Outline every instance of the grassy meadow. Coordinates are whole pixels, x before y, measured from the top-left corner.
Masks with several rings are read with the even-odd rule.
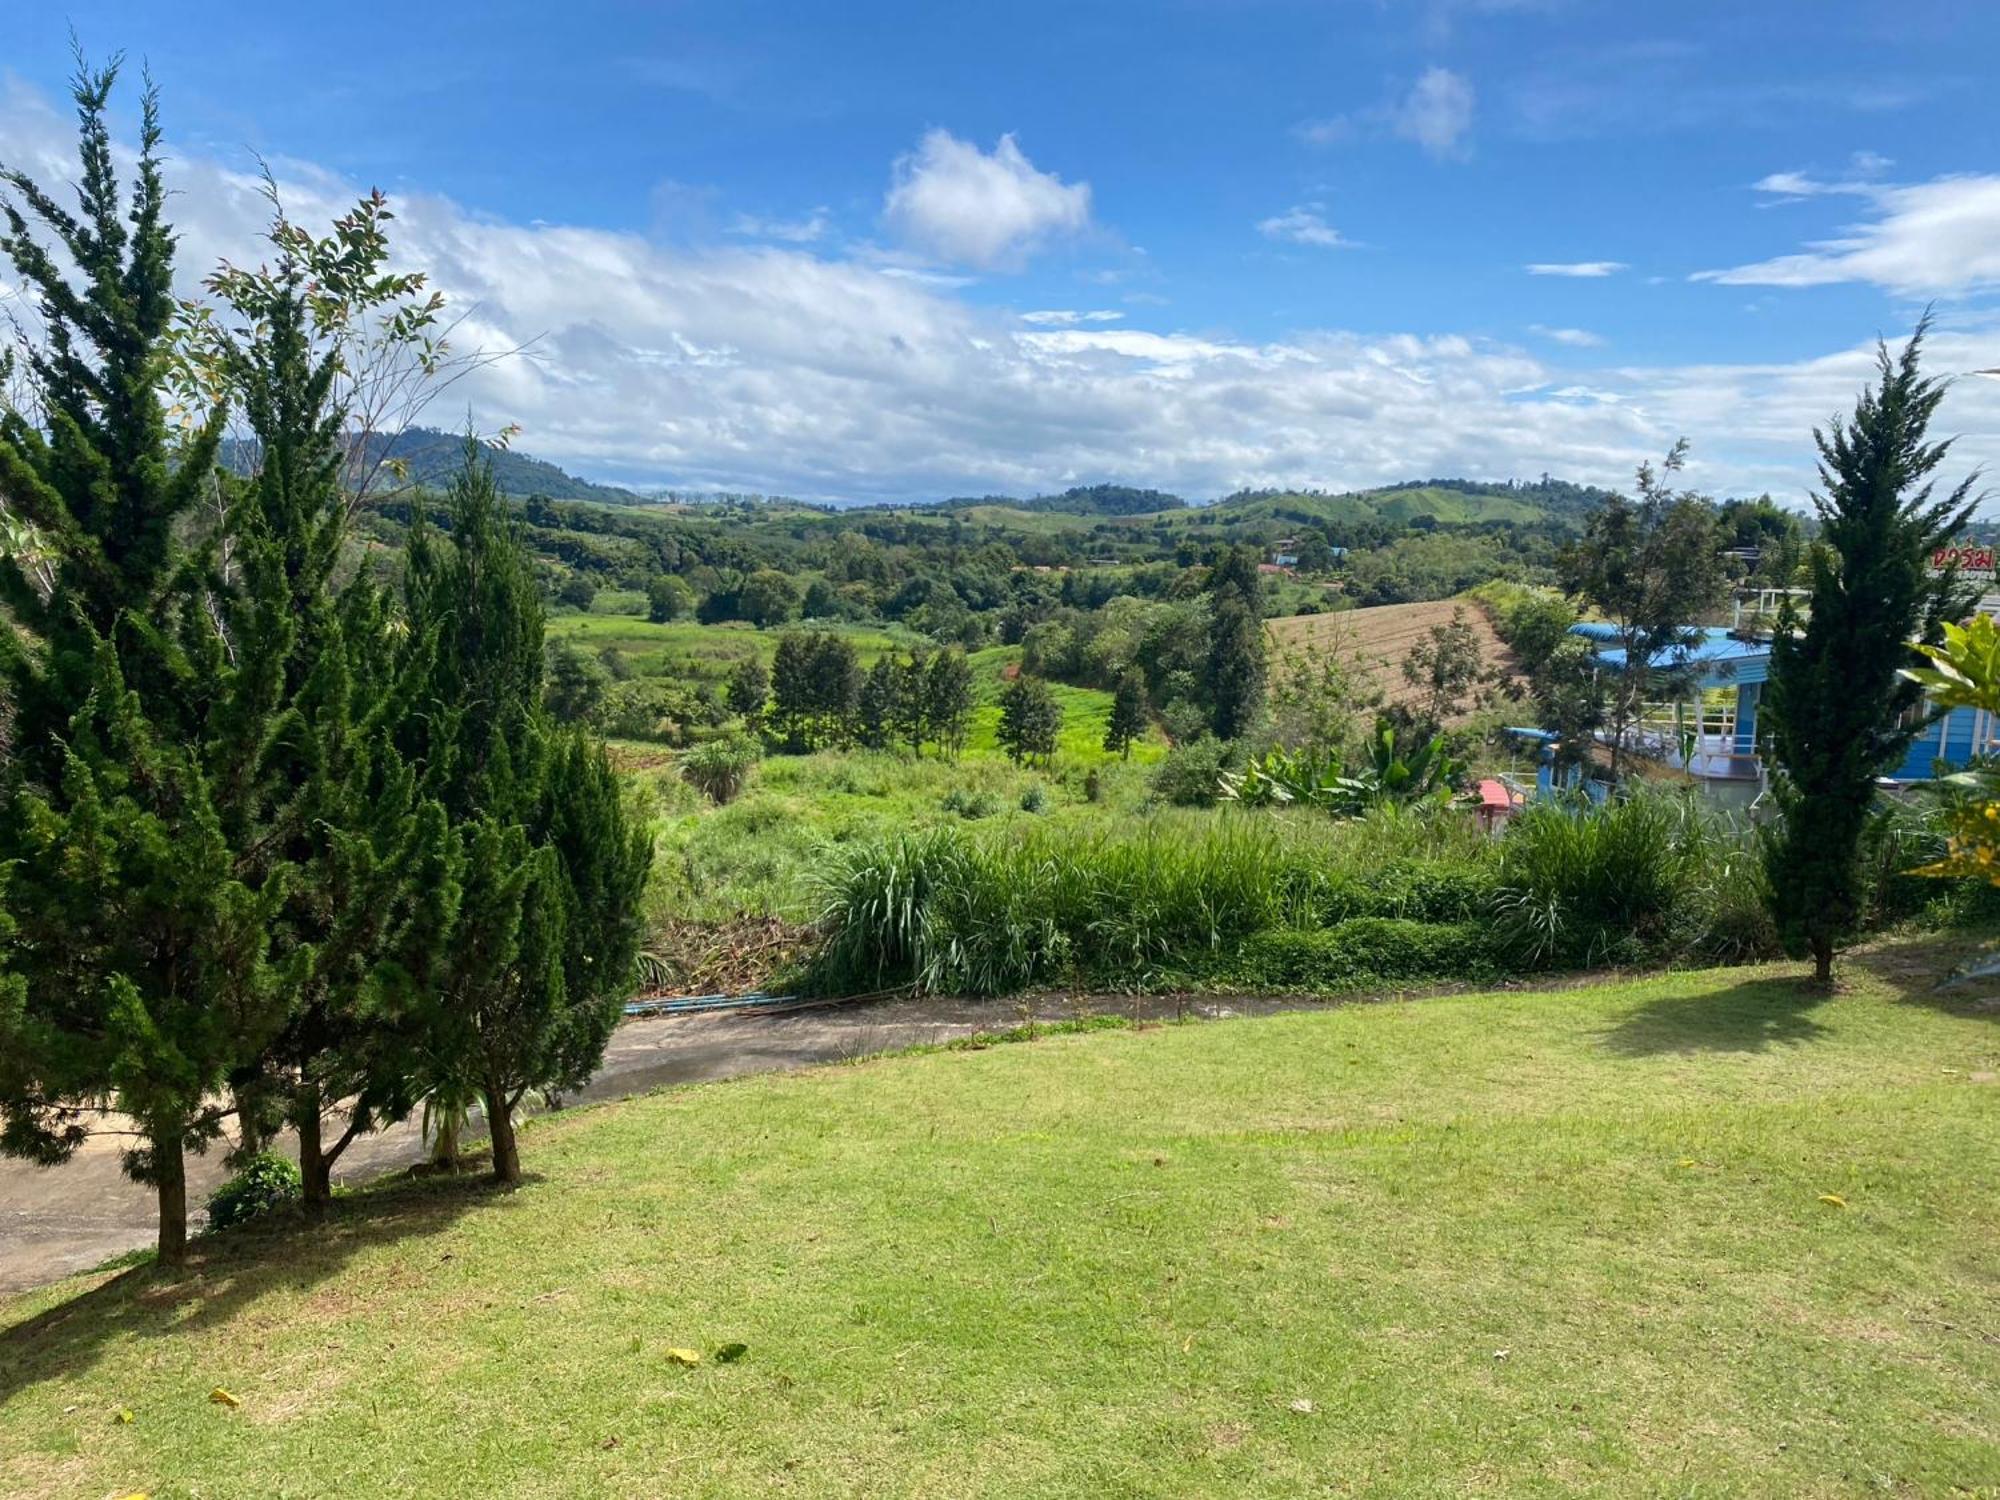
[[[1561,991],[1482,994],[1209,1023],[1122,1027],[691,1087],[537,1120],[523,1143],[531,1181],[506,1195],[469,1180],[386,1183],[345,1198],[323,1237],[276,1225],[203,1240],[186,1280],[97,1274],[0,1303],[0,1495],[379,1496],[437,1492],[506,1496],[852,1496],[1979,1495],[2000,1484],[2000,1081],[2000,1013],[1934,995],[1941,954],[1930,944],[1857,954],[1838,996],[1807,993],[1785,967],[1690,972]]]
[[[848,750],[768,757],[758,766],[742,795],[718,807],[680,779],[675,750],[642,740],[613,741],[614,755],[627,770],[657,834],[656,874],[650,893],[656,949],[670,954],[707,945],[707,930],[746,920],[803,924],[817,909],[813,875],[832,850],[915,830],[975,823],[983,830],[1023,826],[1097,828],[1148,807],[1147,773],[1167,749],[1157,730],[1134,746],[1128,760],[1106,754],[1102,747],[1113,695],[1090,688],[1051,684],[1065,718],[1054,763],[1048,771],[1015,767],[998,747],[999,693],[1020,659],[1019,648],[992,647],[970,655],[975,703],[963,754],[954,762],[928,752]],[[551,615],[548,633],[593,653],[616,649],[636,674],[719,683],[746,657],[771,661],[780,632],[742,624],[654,623],[633,615],[570,612]],[[827,627],[853,641],[865,667],[883,653],[908,651],[919,639],[901,630],[836,625]],[[720,982],[737,976],[688,973],[689,982]],[[1086,777],[1097,775],[1098,801],[1086,796]]]

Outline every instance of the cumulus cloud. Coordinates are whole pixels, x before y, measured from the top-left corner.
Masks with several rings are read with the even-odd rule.
[[[1308,329],[1257,342],[1214,331],[1118,325],[1089,313],[1030,322],[894,268],[794,245],[685,246],[603,229],[501,221],[421,192],[396,199],[398,259],[425,269],[467,319],[455,336],[461,349],[533,346],[454,385],[439,420],[522,424],[521,449],[592,477],[627,483],[758,490],[827,499],[908,501],[952,494],[1057,489],[1078,474],[1111,475],[1205,497],[1248,485],[1368,486],[1423,473],[1562,476],[1616,484],[1684,432],[1696,440],[1695,481],[1719,491],[1801,495],[1811,476],[1810,428],[1850,401],[1873,369],[1861,343],[1800,364],[1593,367],[1586,383],[1552,356],[1478,337]],[[169,162],[184,291],[219,257],[257,258],[265,211],[255,174],[179,148]],[[0,93],[0,135],[9,158],[56,182],[72,171],[69,122]],[[1942,418],[1973,455],[2000,445],[2000,381],[1954,386]],[[350,202],[359,186],[302,163],[277,164],[287,202],[299,222],[321,225]],[[1930,350],[1937,369],[2000,366],[2000,328],[1940,326]]]
[[[1608,277],[1626,269],[1625,263],[1605,260],[1593,261],[1554,263],[1531,263],[1525,266],[1527,273],[1532,275],[1590,279]]]
[[[1548,340],[1571,347],[1586,348],[1601,347],[1606,341],[1599,335],[1586,329],[1571,327],[1554,327],[1533,323],[1529,331]]]
[[[1827,195],[1852,195],[1867,202],[1870,216],[1796,253],[1740,266],[1696,272],[1692,279],[1728,285],[1801,287],[1853,282],[1869,283],[1901,295],[1953,295],[2000,285],[2000,174],[1947,176],[1912,185],[1879,184],[1863,180],[1823,181],[1795,171],[1769,175],[1755,185],[1758,191],[1788,201]]]
[[[1001,137],[990,154],[940,128],[927,132],[915,151],[897,161],[884,212],[890,228],[916,251],[943,261],[980,269],[1013,268],[1050,239],[1082,232],[1090,223],[1091,190],[1087,183],[1066,184],[1057,174],[1037,170],[1010,133]]]
[[[1262,219],[1256,227],[1266,238],[1322,248],[1343,248],[1351,244],[1335,228],[1326,223],[1321,205],[1294,206],[1281,214]]]

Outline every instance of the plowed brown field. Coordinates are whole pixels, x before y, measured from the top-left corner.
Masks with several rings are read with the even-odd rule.
[[[1475,632],[1485,667],[1510,682],[1519,676],[1514,656],[1498,636],[1483,608],[1468,601],[1440,601],[1383,606],[1315,615],[1296,616],[1270,620],[1266,626],[1279,654],[1302,649],[1321,652],[1332,649],[1356,664],[1370,676],[1388,704],[1407,701],[1418,695],[1403,676],[1401,666],[1408,651],[1435,626],[1450,622],[1456,609]]]

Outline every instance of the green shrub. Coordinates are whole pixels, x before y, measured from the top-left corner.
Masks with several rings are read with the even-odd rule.
[[[968,821],[975,821],[993,816],[1000,811],[1000,801],[993,793],[986,791],[974,792],[964,788],[953,788],[945,794],[940,803],[942,809]]]
[[[1151,789],[1160,800],[1177,806],[1209,806],[1219,799],[1222,775],[1231,763],[1231,747],[1208,734],[1174,745],[1152,773]]]
[[[761,749],[755,741],[741,734],[732,734],[697,746],[683,753],[680,762],[683,777],[719,805],[728,803],[741,793],[761,757]]]
[[[1020,804],[1021,811],[1032,814],[1039,814],[1046,810],[1049,800],[1046,787],[1038,781],[1030,784],[1021,797]]]
[[[1279,929],[1254,933],[1243,943],[1227,971],[1233,981],[1257,988],[1336,990],[1379,981],[1489,980],[1501,972],[1492,952],[1491,934],[1482,923],[1440,923],[1364,916],[1318,930]]]
[[[212,1194],[207,1205],[209,1230],[216,1231],[229,1229],[297,1202],[302,1197],[302,1180],[298,1166],[285,1157],[269,1152],[257,1155]]]

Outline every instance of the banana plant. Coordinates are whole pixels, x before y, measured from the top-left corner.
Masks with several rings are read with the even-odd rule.
[[[1399,751],[1395,726],[1379,719],[1369,743],[1369,763],[1353,776],[1344,779],[1344,787],[1355,811],[1384,803],[1408,804],[1449,798],[1454,783],[1464,775],[1464,765],[1447,753],[1441,733],[1406,754]]]
[[[2000,886],[2000,763],[1988,754],[1965,770],[1940,779],[1939,794],[1949,799],[1943,815],[1947,833],[1946,857],[1909,872],[1921,876],[1969,878]],[[1938,710],[1969,708],[2000,715],[2000,627],[1991,616],[1980,614],[1965,625],[1945,624],[1943,644],[1911,643],[1932,665],[1903,671],[1903,676],[1921,685]],[[2000,973],[2000,954],[1988,954],[1955,974],[1956,981],[1988,978]]]

